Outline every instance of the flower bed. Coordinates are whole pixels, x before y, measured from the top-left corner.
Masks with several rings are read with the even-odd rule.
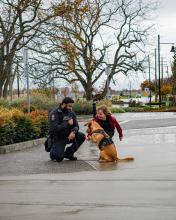
[[[16,143],[30,140],[40,138],[46,136],[48,128],[48,112],[46,111],[40,110],[36,110],[29,114],[25,114],[20,110],[15,108],[9,109],[1,107],[0,108],[0,146]]]

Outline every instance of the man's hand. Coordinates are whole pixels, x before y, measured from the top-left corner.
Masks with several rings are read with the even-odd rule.
[[[69,134],[68,139],[71,140],[75,139],[75,133],[73,131]]]
[[[123,137],[121,137],[123,136],[119,137],[120,141],[122,141]]]
[[[73,119],[72,118],[68,120],[68,123],[71,127],[73,124]]]
[[[86,134],[85,137],[85,139],[89,141],[91,138],[92,137],[88,134]]]

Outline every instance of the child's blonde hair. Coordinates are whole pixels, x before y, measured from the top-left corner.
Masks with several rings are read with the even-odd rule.
[[[110,116],[111,114],[111,113],[107,107],[105,106],[101,106],[97,108],[97,112],[101,110],[106,116]]]

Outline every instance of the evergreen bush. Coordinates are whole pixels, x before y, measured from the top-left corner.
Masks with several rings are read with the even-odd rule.
[[[29,114],[25,114],[21,111],[17,109],[13,108],[14,109],[8,109],[0,107],[0,146],[15,143],[21,142],[38,138],[45,137],[48,131],[48,115],[47,111],[43,111],[37,110]]]
[[[73,110],[76,114],[81,115],[81,114],[83,115],[87,115],[92,114],[92,102],[76,102],[78,103],[74,103],[73,108]]]
[[[125,113],[125,110],[123,108],[113,107],[110,109],[111,113]]]

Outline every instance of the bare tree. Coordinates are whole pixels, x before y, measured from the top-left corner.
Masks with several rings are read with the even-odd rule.
[[[113,81],[113,77],[120,73],[127,75],[131,72],[134,71],[142,70],[142,59],[141,52],[147,38],[148,32],[151,27],[146,21],[150,15],[154,5],[150,3],[144,3],[143,0],[120,0],[116,1],[112,0],[78,0],[76,1],[67,1],[66,6],[69,10],[58,20],[49,24],[47,31],[47,43],[50,53],[48,54],[45,49],[41,50],[36,49],[41,55],[33,58],[38,66],[40,64],[48,66],[48,71],[42,74],[41,72],[36,75],[37,71],[34,71],[34,77],[39,79],[39,80],[51,73],[56,77],[64,79],[69,82],[75,81],[79,81],[85,90],[87,100],[92,99],[92,94],[93,88],[101,79],[106,77],[106,82],[101,97],[105,96],[110,82]],[[57,11],[57,3],[53,6]],[[108,75],[106,75],[106,71],[108,66]],[[47,54],[47,59],[43,57]]]
[[[65,12],[62,10],[55,12],[52,7],[46,6],[49,4],[44,4],[44,0],[1,0],[0,3],[0,97],[7,97],[7,89],[14,77],[14,73],[12,72],[12,68],[15,57],[20,50],[25,46],[29,44],[31,40],[39,34],[40,34],[39,29],[43,23],[52,18],[54,18],[60,15]],[[61,10],[63,3],[59,5]]]

